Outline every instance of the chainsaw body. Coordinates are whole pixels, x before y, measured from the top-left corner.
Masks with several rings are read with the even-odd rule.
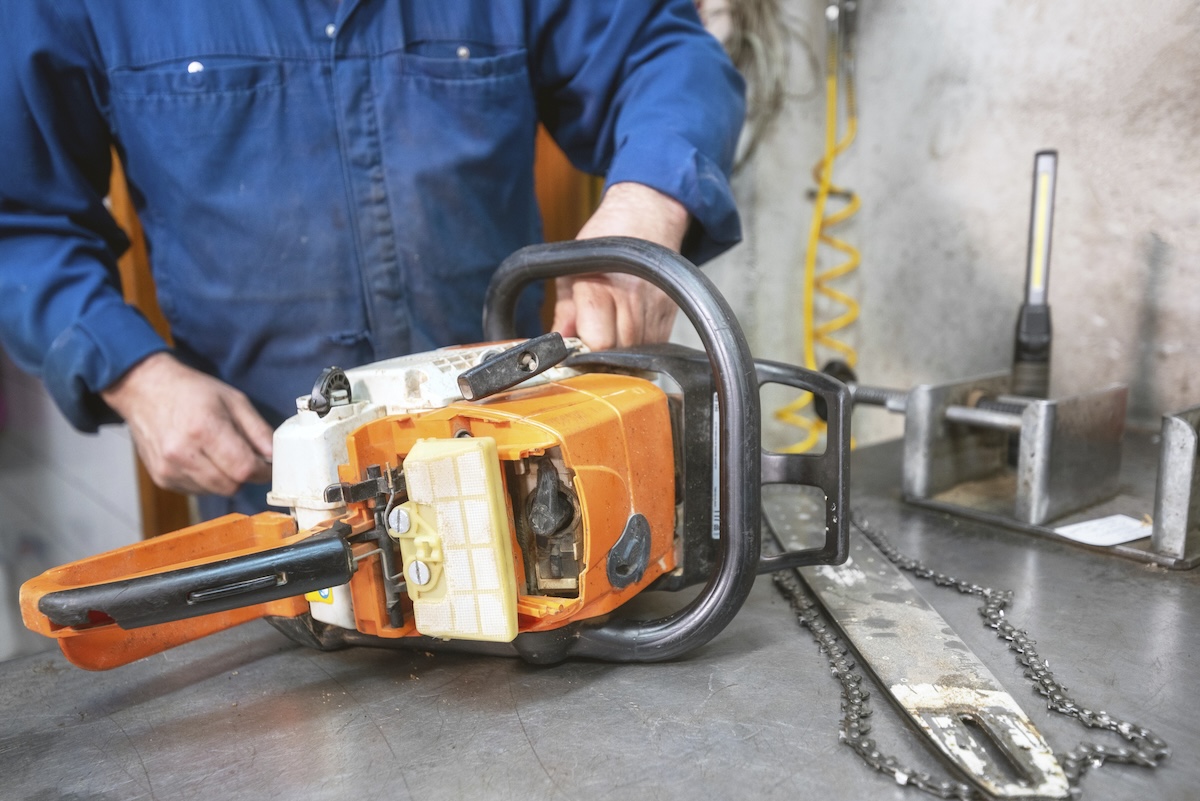
[[[69,661],[91,670],[114,667],[260,616],[294,639],[320,649],[355,644],[445,647],[519,655],[533,662],[554,662],[573,655],[633,662],[671,658],[709,640],[736,614],[758,572],[845,559],[848,437],[846,389],[828,376],[768,362],[753,363],[729,310],[701,274],[675,254],[631,239],[526,248],[502,265],[489,297],[484,327],[506,340],[505,317],[525,283],[559,274],[618,269],[655,280],[682,306],[706,341],[706,353],[670,345],[596,354],[558,335],[434,351],[343,371],[327,370],[275,435],[273,488],[267,499],[291,514],[231,515],[49,571],[23,585],[20,602],[27,627],[58,640]],[[829,444],[819,456],[763,453],[758,445],[758,384],[783,383],[817,393],[830,409]],[[817,485],[826,497],[826,535],[821,547],[761,559],[758,491],[762,482]],[[686,607],[659,621],[622,619],[619,607],[644,589],[676,589],[704,582],[704,588]]]

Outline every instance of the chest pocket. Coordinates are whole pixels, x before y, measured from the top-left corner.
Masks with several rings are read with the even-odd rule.
[[[280,62],[269,60],[233,60],[226,58],[197,57],[163,66],[148,68],[114,70],[110,76],[113,96],[123,99],[156,98],[185,102],[190,98],[195,102],[213,94],[264,91],[283,85],[283,68]]]
[[[325,337],[343,332],[358,334],[366,330],[330,89],[319,62],[196,56],[149,68],[112,71],[110,75],[110,112],[113,129],[126,157],[129,179],[145,199],[143,218],[159,300],[177,338],[218,366],[237,358],[268,341],[301,343],[315,352]],[[283,364],[289,356],[272,352],[272,358]]]
[[[130,179],[145,197],[147,234],[152,247],[151,262],[167,301],[186,298],[221,301],[299,300],[336,294],[355,282],[333,272],[353,248],[335,234],[348,228],[336,130],[327,90],[315,65],[198,56],[147,69],[113,71],[110,100],[113,129],[125,152]]]
[[[451,41],[427,41],[411,43],[407,46],[401,64],[402,70],[407,74],[438,81],[455,82],[476,82],[517,78],[528,79],[527,66],[527,52],[523,49],[504,49],[485,43],[455,40]],[[487,91],[487,85],[477,84],[474,89]]]
[[[345,202],[329,207],[330,197],[343,197],[335,126],[317,77],[277,60],[217,58],[199,55],[152,68],[114,71],[110,76],[112,125],[127,159],[129,177],[145,197],[145,222],[155,276],[169,306],[193,300],[223,301],[297,299],[324,293],[329,286],[304,272],[318,259],[325,280],[334,245],[315,233],[345,226]]]
[[[492,46],[469,42],[426,42],[410,46],[391,61],[391,92],[397,108],[405,113],[413,136],[443,143],[441,149],[456,158],[464,156],[480,161],[489,154],[511,153],[520,142],[513,137],[526,137],[534,130],[536,116],[526,50],[520,49],[497,53]]]
[[[451,319],[425,322],[431,340],[474,341],[480,337],[479,316],[488,281],[498,264],[512,252],[539,238],[540,226],[533,189],[533,154],[537,117],[526,51],[471,41],[415,41],[387,60],[385,102],[380,104],[381,128],[388,149],[413,155],[405,164],[393,164],[394,212],[405,224],[402,265],[407,292],[421,307],[463,309]]]

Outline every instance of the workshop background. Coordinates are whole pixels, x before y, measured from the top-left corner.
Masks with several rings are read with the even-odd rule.
[[[1118,382],[1130,384],[1130,422],[1156,426],[1161,414],[1200,402],[1200,148],[1200,1],[1170,0],[1138,5],[1116,0],[1041,2],[867,2],[861,3],[855,43],[859,136],[834,165],[834,182],[859,194],[862,210],[832,232],[861,250],[862,266],[833,284],[861,304],[860,319],[837,336],[858,351],[858,373],[866,383],[902,388],[1007,369],[1025,274],[1033,155],[1045,147],[1059,150],[1050,289],[1054,328],[1052,397]],[[738,313],[756,356],[803,364],[801,318],[804,258],[812,212],[813,165],[822,155],[824,131],[824,4],[780,1],[748,3],[764,12],[757,34],[778,37],[778,57],[767,66],[784,70],[782,104],[733,182],[743,216],[744,243],[706,268]],[[0,505],[5,514],[0,543],[0,659],[55,645],[22,629],[15,603],[19,584],[44,569],[138,539],[141,528],[131,439],[121,427],[91,437],[71,431],[39,385],[1,358]],[[899,436],[903,421],[876,409],[864,409],[853,419],[858,445]],[[705,4],[715,30],[722,30],[723,3]],[[842,258],[825,247],[818,263],[828,269]],[[782,443],[799,435],[779,426],[768,435]],[[820,303],[817,317],[840,314],[837,304]],[[680,325],[676,338],[692,339]]]

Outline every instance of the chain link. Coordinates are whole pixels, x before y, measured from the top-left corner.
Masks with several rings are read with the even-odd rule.
[[[1109,762],[1155,768],[1170,755],[1169,745],[1148,728],[1084,707],[1071,697],[1034,648],[1035,641],[1005,618],[1005,610],[1012,603],[1013,592],[981,586],[937,571],[899,552],[884,533],[851,515],[851,523],[898,568],[934,584],[982,599],[979,615],[1004,640],[1050,710],[1076,719],[1085,727],[1113,732],[1131,745],[1115,747],[1083,742],[1070,751],[1056,754],[1076,798],[1080,795],[1079,780],[1088,769]],[[970,785],[903,766],[895,757],[884,755],[868,735],[870,731],[870,693],[863,687],[864,679],[849,648],[793,569],[774,573],[773,580],[788,599],[801,625],[808,628],[829,663],[831,672],[842,687],[841,717],[839,739],[854,750],[869,767],[937,798],[981,801],[987,797]]]

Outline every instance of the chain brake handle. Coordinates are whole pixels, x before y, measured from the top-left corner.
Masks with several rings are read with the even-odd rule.
[[[541,663],[576,656],[626,662],[670,660],[704,644],[722,630],[743,606],[757,574],[799,565],[843,561],[847,552],[848,522],[845,510],[848,473],[848,391],[839,382],[821,374],[771,362],[755,363],[737,318],[713,284],[699,269],[670,249],[625,236],[527,246],[504,261],[493,278],[485,300],[483,322],[485,338],[496,341],[515,338],[515,308],[522,289],[536,280],[618,271],[649,281],[667,294],[690,320],[701,340],[712,369],[722,425],[719,438],[719,537],[715,568],[700,593],[683,608],[663,618],[647,621],[611,619],[601,623],[583,622],[552,632],[520,635],[514,644],[525,659]],[[760,384],[781,383],[813,391],[827,402],[830,412],[829,445],[821,455],[764,453],[759,445],[761,433]],[[826,495],[827,538],[821,547],[761,558],[762,516],[759,491],[764,475],[768,482],[818,485]]]

